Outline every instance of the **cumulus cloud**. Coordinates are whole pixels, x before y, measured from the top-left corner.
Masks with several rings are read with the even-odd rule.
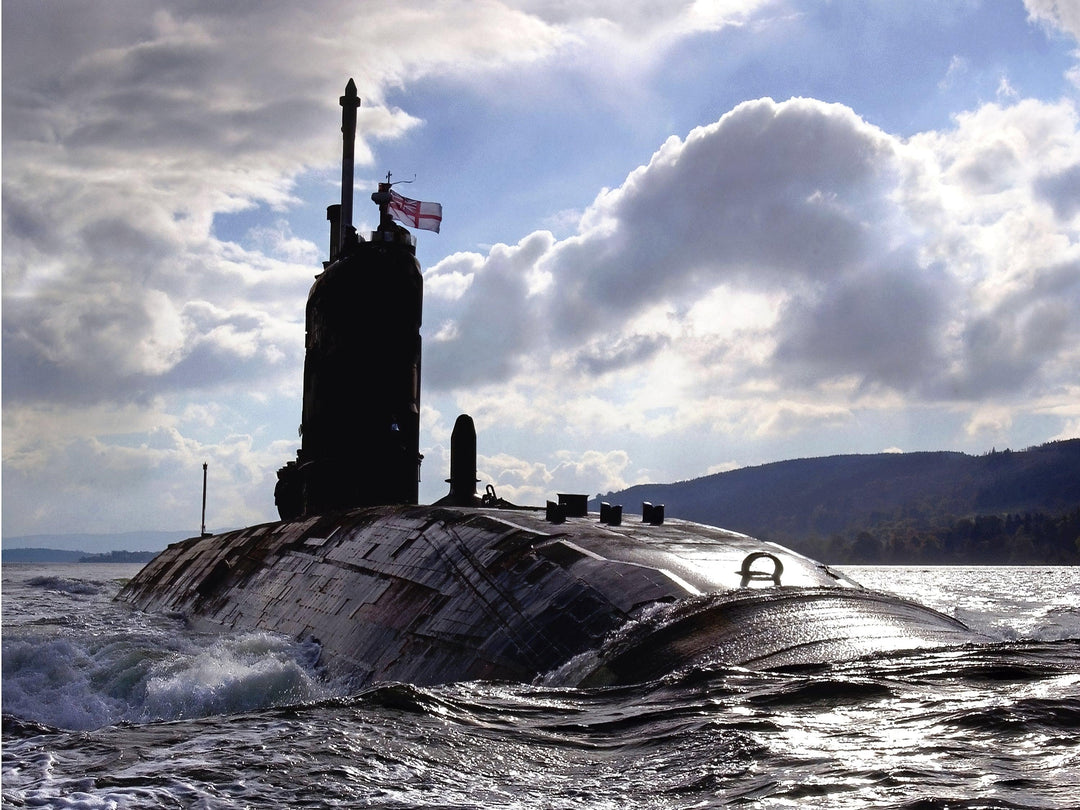
[[[456,255],[441,263],[425,276],[425,285],[429,293],[426,303],[425,321],[437,325],[436,339],[425,347],[425,382],[435,386],[461,386],[509,379],[536,349],[540,327],[529,290],[531,273],[540,259],[552,246],[554,238],[548,231],[532,233],[515,246],[495,245],[485,257],[478,254]]]
[[[1037,21],[1063,33],[1080,43],[1080,6],[1072,0],[1023,0],[1029,14],[1029,19]],[[1073,52],[1078,62],[1067,72],[1066,76],[1076,87],[1080,87],[1080,49]]]
[[[655,47],[687,33],[714,30],[724,26],[741,24],[752,12],[767,4],[770,0],[714,0],[710,2],[695,0],[679,0],[665,4],[660,14],[655,3],[645,0],[517,0],[512,5],[547,22],[574,30],[586,30],[592,40],[603,33],[636,45],[640,58],[656,55],[641,54],[642,46],[651,45]]]
[[[89,436],[35,447],[32,456],[24,453],[9,459],[4,476],[5,499],[35,505],[33,515],[20,515],[16,523],[5,514],[5,535],[19,532],[30,519],[45,525],[92,532],[115,532],[117,516],[144,515],[150,496],[153,513],[166,515],[173,528],[189,527],[194,535],[200,520],[201,463],[208,462],[208,514],[211,527],[222,528],[253,524],[266,519],[265,493],[273,489],[273,472],[288,449],[276,443],[260,449],[251,435],[235,434],[209,444],[183,436],[171,417],[159,414],[159,422],[146,430],[138,443],[120,444]],[[142,417],[143,409],[125,415]],[[40,497],[43,490],[52,497]]]
[[[1053,209],[1058,218],[1064,223],[1071,221],[1080,211],[1080,164],[1076,164],[1043,174],[1035,182],[1035,190],[1040,198],[1047,202]]]
[[[1080,6],[1070,0],[1023,0],[1031,18],[1043,21],[1057,27],[1080,41]]]
[[[543,231],[468,259],[468,278],[442,317],[465,312],[460,327],[426,350],[425,368],[434,387],[458,391],[487,383],[487,391],[458,397],[494,422],[551,430],[537,414],[559,413],[558,427],[576,438],[627,433],[681,440],[693,429],[742,435],[781,436],[848,422],[856,409],[890,411],[898,405],[1008,411],[1019,398],[1053,398],[1075,388],[1080,328],[1070,314],[1080,307],[1079,255],[1070,178],[1080,153],[1077,113],[1071,104],[1024,101],[1009,107],[990,105],[957,117],[954,128],[901,139],[872,126],[846,107],[808,99],[744,102],[715,123],[668,141],[618,187],[603,191],[583,214],[576,234],[560,241]],[[429,270],[432,282],[463,271],[457,256]]]
[[[695,130],[684,140],[671,137],[646,165],[632,172],[620,188],[604,191],[582,217],[578,234],[560,242],[544,231],[533,234],[514,247],[498,246],[486,257],[471,256],[468,274],[474,280],[455,306],[467,315],[455,337],[431,348],[428,368],[463,369],[466,358],[484,355],[482,365],[472,365],[464,384],[491,378],[485,369],[498,368],[502,378],[542,350],[555,351],[589,341],[594,335],[618,329],[659,303],[684,310],[709,295],[721,284],[732,283],[742,290],[809,290],[862,266],[870,255],[903,236],[892,232],[896,209],[887,194],[896,184],[895,142],[842,107],[798,98],[780,105],[768,99],[742,104],[715,124]],[[580,361],[594,371],[653,355],[667,337],[634,335],[622,337],[603,359],[585,352]],[[438,287],[445,275],[462,273],[460,257],[431,269],[429,281]],[[482,343],[495,332],[504,336],[500,343],[484,349]],[[458,383],[436,375],[435,384]]]
[[[556,482],[570,492],[592,493],[619,490],[644,481],[628,478],[626,474],[630,461],[629,454],[622,450],[606,452],[590,450],[582,453],[558,452],[553,464],[523,460],[508,454],[478,457],[478,475],[482,480],[495,482],[497,496],[521,504],[542,503],[552,495],[552,484]]]
[[[805,386],[820,380],[851,375],[868,384],[880,384],[904,391],[917,389],[920,383],[935,376],[943,361],[942,331],[947,323],[948,299],[960,292],[931,269],[923,268],[904,255],[894,262],[884,257],[880,266],[865,267],[815,294],[793,298],[784,311],[778,331],[779,342],[774,356],[788,382],[796,380]]]
[[[803,99],[777,103],[768,99],[742,104],[716,123],[671,140],[619,187],[602,193],[582,217],[579,234],[559,242],[542,232],[470,260],[471,285],[455,302],[469,324],[434,350],[431,365],[459,369],[462,358],[479,354],[486,335],[498,332],[509,339],[484,347],[484,367],[474,366],[463,383],[500,379],[539,348],[575,347],[603,333],[607,343],[582,350],[577,362],[594,374],[645,361],[673,341],[690,308],[722,287],[778,295],[782,305],[777,323],[759,322],[775,342],[773,371],[787,384],[807,385],[823,377],[855,375],[866,382],[905,391],[932,390],[951,363],[961,377],[984,379],[989,368],[977,355],[1022,356],[1036,370],[1075,334],[1060,318],[1024,314],[1076,300],[1077,292],[1062,264],[1076,249],[1070,247],[1072,193],[1064,179],[1074,173],[1078,151],[1076,114],[1071,106],[1026,102],[1011,108],[992,106],[960,119],[957,129],[901,141],[864,122],[849,108]],[[1028,339],[1001,337],[990,347],[979,324],[1015,321],[1017,317],[1039,331]],[[670,330],[646,334],[624,328],[657,304],[671,309]],[[462,270],[454,259],[429,271],[432,281]],[[539,293],[526,290],[531,272],[548,279]],[[1058,217],[1047,217],[1041,201],[1049,200]]]
[[[728,278],[753,289],[783,283],[800,284],[828,278],[855,259],[869,234],[861,220],[881,220],[872,207],[883,207],[874,191],[880,171],[888,169],[889,140],[857,120],[848,108],[798,99],[779,105],[768,99],[742,104],[715,124],[695,130],[684,140],[671,137],[648,164],[632,173],[620,188],[601,195],[583,217],[581,236],[559,244],[550,264],[558,268],[555,290],[568,305],[559,311],[560,325],[568,336],[597,326],[596,316],[620,319],[657,297],[693,300]]]

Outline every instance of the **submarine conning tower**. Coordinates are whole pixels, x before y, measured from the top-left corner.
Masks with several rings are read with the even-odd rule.
[[[351,79],[341,100],[343,144],[342,203],[328,208],[331,237],[329,260],[313,283],[307,301],[301,444],[296,460],[279,469],[275,500],[283,520],[362,506],[418,503],[419,462],[419,428],[423,281],[411,232],[393,222],[388,208],[391,199],[389,177],[371,197],[380,209],[380,222],[368,241],[358,237],[351,223],[353,142],[359,97]]]

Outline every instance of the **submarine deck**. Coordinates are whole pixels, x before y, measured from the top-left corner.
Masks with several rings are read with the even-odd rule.
[[[477,679],[532,680],[588,653],[594,665],[580,676],[594,683],[623,682],[651,676],[660,664],[712,652],[727,663],[769,666],[853,657],[873,651],[968,641],[966,627],[929,609],[870,592],[828,567],[776,544],[717,528],[669,518],[661,526],[630,520],[615,526],[598,522],[596,514],[550,523],[542,510],[427,506],[366,507],[292,522],[273,523],[172,544],[133,578],[117,597],[142,609],[179,612],[200,626],[244,630],[262,629],[319,641],[325,667],[361,685],[381,679],[421,684]]]

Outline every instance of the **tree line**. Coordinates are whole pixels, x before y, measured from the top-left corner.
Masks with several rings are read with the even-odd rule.
[[[824,536],[815,534],[800,537],[772,538],[812,557],[838,564],[1034,564],[1069,565],[1080,564],[1080,507],[1061,514],[1033,512],[957,517],[938,521],[936,525],[915,525],[905,520],[885,521],[861,529]]]

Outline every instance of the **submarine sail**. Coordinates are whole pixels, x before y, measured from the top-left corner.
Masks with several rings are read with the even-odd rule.
[[[842,661],[883,652],[972,642],[980,638],[955,619],[900,597],[868,590],[827,566],[766,540],[668,517],[662,504],[642,504],[641,518],[623,514],[622,505],[602,504],[599,514],[587,512],[585,496],[565,493],[541,508],[521,508],[476,491],[476,434],[472,419],[463,414],[454,429],[449,494],[433,506],[418,505],[421,342],[423,283],[412,234],[392,220],[390,176],[371,197],[381,212],[378,228],[363,240],[352,227],[352,142],[359,99],[351,79],[341,100],[343,143],[342,202],[329,208],[330,254],[307,299],[301,446],[295,459],[279,469],[275,496],[281,521],[171,544],[127,583],[117,598],[142,609],[184,614],[196,627],[218,630],[267,630],[318,642],[325,671],[359,686],[388,679],[424,685],[471,679],[551,680],[573,686],[645,681],[696,661],[763,668]]]
[[[331,258],[311,288],[307,303],[301,444],[296,460],[279,470],[275,499],[282,520],[357,506],[417,502],[420,467],[419,428],[423,281],[412,235],[394,222],[389,212],[390,182],[382,183],[372,198],[379,207],[381,221],[369,240],[361,240],[352,225],[352,157],[358,99],[351,79],[342,98],[343,172],[341,204],[327,212],[331,222]]]

